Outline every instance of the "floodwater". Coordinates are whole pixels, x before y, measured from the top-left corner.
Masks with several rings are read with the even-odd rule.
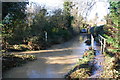
[[[13,68],[9,70],[4,73],[3,74],[3,78],[63,78],[66,73],[67,75],[67,73],[72,67],[77,62],[78,58],[81,58],[85,50],[89,48],[89,46],[87,46],[84,42],[87,38],[86,34],[82,34],[82,35],[77,36],[71,40],[67,42],[60,44],[54,45],[48,49],[47,50],[35,51],[28,52],[24,52],[21,54],[26,53],[33,54],[37,56],[37,60],[30,62],[27,63],[22,66]],[[96,49],[100,47],[95,46]]]
[[[104,56],[99,50],[96,54],[95,61],[96,63],[93,65],[97,68],[94,70],[93,71],[92,77],[91,75],[90,78],[101,78],[101,75],[103,71],[104,58]]]

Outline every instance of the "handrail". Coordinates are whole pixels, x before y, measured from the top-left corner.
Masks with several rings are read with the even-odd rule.
[[[101,48],[102,54],[104,52],[106,45],[106,38],[105,38],[99,34],[100,39],[99,40],[100,44],[101,42]],[[102,40],[103,40],[103,41],[102,42]]]
[[[104,37],[99,34],[99,35],[101,38],[106,40]]]

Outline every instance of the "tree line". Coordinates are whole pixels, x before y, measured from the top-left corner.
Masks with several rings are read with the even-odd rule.
[[[38,7],[39,9],[35,12],[37,13],[31,13],[27,12],[27,4],[28,6],[29,2],[2,2],[2,25],[2,36],[3,40],[2,41],[2,45],[1,45],[3,49],[4,50],[6,51],[10,49],[28,50],[33,50],[44,49],[47,47],[45,46],[50,46],[50,45],[63,42],[69,40],[74,35],[79,32],[79,29],[77,33],[74,29],[74,25],[73,27],[72,25],[75,19],[73,15],[72,16],[71,11],[73,7],[73,6],[72,2],[68,1],[65,1],[63,5],[65,7],[62,9],[57,9],[52,11],[52,14],[49,14],[48,10],[44,7],[40,6]],[[45,36],[45,32],[47,32],[48,36],[48,39],[46,43]]]

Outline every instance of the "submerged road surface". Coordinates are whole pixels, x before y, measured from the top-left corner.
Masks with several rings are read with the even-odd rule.
[[[38,51],[37,50],[34,54],[34,50],[33,52],[26,52],[24,53],[28,53],[32,54],[31,53],[37,56],[37,60],[30,62],[27,63],[20,67],[16,67],[9,70],[4,73],[3,74],[3,78],[63,78],[66,73],[71,69],[73,65],[77,62],[78,58],[82,57],[83,54],[85,49],[88,49],[89,45],[88,47],[84,42],[87,38],[86,34],[82,34],[71,40],[62,44],[55,45],[46,50]]]

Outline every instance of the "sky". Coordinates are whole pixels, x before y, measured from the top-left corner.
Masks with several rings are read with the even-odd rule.
[[[45,5],[48,9],[52,9],[63,8],[63,0],[29,0],[31,3],[31,1],[34,2],[39,3],[39,4],[44,6]]]
[[[98,21],[102,20],[103,18],[104,20],[104,16],[108,14],[109,12],[108,8],[109,6],[108,2],[107,4],[104,2],[97,2],[95,6],[93,8],[90,15],[89,16],[88,20],[89,18],[89,20],[93,18],[93,16],[95,16],[97,12],[98,16]]]
[[[101,2],[97,2],[94,6],[88,18],[88,20],[92,20],[95,16],[96,13],[98,13],[98,21],[103,20],[105,15],[107,15],[108,11],[109,13],[108,8],[109,4],[105,2],[108,0],[101,0]],[[43,6],[45,5],[45,7],[49,10],[54,10],[58,8],[63,8],[63,4],[64,0],[30,0],[28,1],[32,2],[30,1],[35,2]],[[80,0],[71,0],[74,1],[82,1]],[[84,0],[84,1],[85,1],[86,0]]]

